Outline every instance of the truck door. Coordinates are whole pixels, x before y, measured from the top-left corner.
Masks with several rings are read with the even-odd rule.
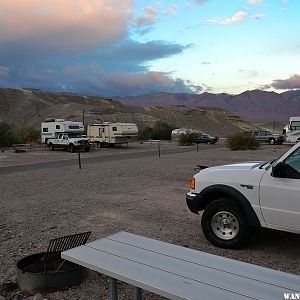
[[[280,174],[272,175],[272,167],[267,171],[262,178],[260,188],[260,201],[262,213],[268,226],[279,229],[295,232],[300,232],[300,146],[295,151],[288,156],[278,167],[280,167]]]

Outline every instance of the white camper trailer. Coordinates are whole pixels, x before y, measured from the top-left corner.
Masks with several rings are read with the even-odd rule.
[[[92,141],[90,142],[95,142],[102,146],[103,145],[113,145],[127,143],[138,136],[138,129],[136,124],[132,123],[115,123],[106,122],[99,124],[89,124],[87,128],[87,137]]]
[[[64,119],[60,119],[48,118],[43,122],[41,124],[41,143],[47,143],[47,140],[57,138],[58,134],[63,133],[77,133],[81,134],[84,133],[84,126],[82,122],[65,121]]]
[[[179,139],[181,134],[185,134],[189,132],[195,132],[200,134],[201,132],[200,130],[194,129],[178,128],[176,129],[174,129],[171,133],[171,138],[172,142],[178,142]]]
[[[299,141],[300,141],[300,116],[296,116],[298,117],[290,117],[289,124],[284,127],[283,132],[285,135],[285,141],[288,143],[295,143]]]

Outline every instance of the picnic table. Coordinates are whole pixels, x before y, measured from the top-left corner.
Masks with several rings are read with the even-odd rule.
[[[126,232],[120,232],[115,234],[66,251],[62,252],[62,258],[73,262],[110,277],[110,299],[114,300],[118,299],[117,288],[117,279],[134,286],[134,299],[141,299],[143,289],[171,299],[188,299],[192,300],[211,299],[233,300],[256,299],[267,300],[284,299],[288,295],[299,296],[300,284],[300,276],[295,275],[222,257],[140,236]]]

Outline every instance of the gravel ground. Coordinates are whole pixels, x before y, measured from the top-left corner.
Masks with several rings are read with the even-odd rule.
[[[14,153],[8,152],[0,153],[0,266],[0,299],[33,299],[32,295],[19,290],[15,284],[16,280],[15,263],[21,258],[30,254],[45,251],[51,238],[92,230],[90,241],[121,231],[126,231],[171,243],[275,269],[300,275],[299,253],[300,249],[300,237],[294,234],[265,230],[257,231],[257,236],[247,248],[240,250],[228,250],[215,248],[205,240],[200,227],[200,217],[190,212],[186,207],[185,198],[189,180],[193,175],[196,164],[204,164],[209,166],[240,161],[265,160],[276,158],[286,151],[288,146],[274,146],[266,145],[255,151],[230,151],[224,146],[213,147],[208,145],[200,145],[199,151],[173,154],[164,154],[163,150],[178,147],[170,144],[161,145],[161,159],[156,155],[140,158],[84,163],[80,171],[76,165],[57,168],[18,172],[1,176],[1,167],[53,160],[74,158],[74,154],[60,151],[50,152],[42,150],[30,153]],[[108,283],[105,276],[89,271],[86,279],[80,286],[61,291],[44,294],[46,299],[107,299]],[[95,158],[102,156],[146,151],[156,149],[157,145],[133,144],[127,149],[106,149],[82,155]],[[124,283],[119,283],[120,299],[131,299],[132,288]],[[144,291],[144,299],[161,299],[163,298]]]

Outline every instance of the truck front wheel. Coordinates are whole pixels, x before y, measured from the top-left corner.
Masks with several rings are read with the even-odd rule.
[[[52,151],[54,151],[54,147],[53,143],[49,143],[49,149]]]
[[[235,203],[233,199],[227,198],[221,198],[214,201],[207,206],[204,211],[202,216],[201,223],[203,232],[206,238],[214,245],[218,247],[225,248],[236,249],[242,247],[245,242],[249,239],[250,231],[250,227],[242,210],[239,205]]]
[[[72,153],[76,152],[75,151],[75,146],[72,144],[70,144],[69,147],[69,151]]]

